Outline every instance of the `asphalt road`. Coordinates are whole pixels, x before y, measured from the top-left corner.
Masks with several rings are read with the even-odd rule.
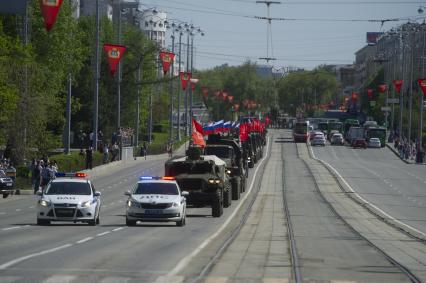
[[[325,147],[313,147],[314,153],[317,158],[325,161],[335,168],[354,190],[358,193],[365,199],[378,207],[388,214],[422,232],[426,234],[426,166],[413,164],[407,164],[402,161],[387,147],[381,148],[354,149],[347,146],[332,146],[328,145]]]
[[[159,158],[134,162],[126,165],[113,167],[109,171],[92,179],[96,189],[102,192],[101,224],[95,228],[84,224],[54,223],[50,226],[36,226],[36,198],[32,195],[13,196],[6,199],[0,199],[0,282],[153,282],[170,271],[186,256],[199,246],[204,240],[217,231],[228,218],[240,201],[233,201],[232,206],[224,210],[224,215],[219,218],[212,218],[210,208],[188,208],[187,227],[176,227],[175,223],[149,223],[135,227],[125,227],[125,191],[131,189],[141,175],[163,175],[166,156]],[[171,281],[178,282],[181,277],[176,277]],[[250,181],[255,170],[250,170]]]

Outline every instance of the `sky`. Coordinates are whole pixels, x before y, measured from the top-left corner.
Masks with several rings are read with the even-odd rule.
[[[270,17],[278,19],[272,21],[271,31],[272,42],[267,53],[267,21],[255,17],[267,17],[267,6],[252,0],[141,0],[143,7],[150,8],[155,7],[168,13],[168,18],[191,23],[204,31],[205,37],[198,34],[194,37],[195,56],[194,63],[194,68],[201,70],[210,69],[224,64],[233,65],[240,65],[249,60],[260,65],[265,65],[266,61],[258,58],[265,57],[272,57],[277,59],[268,63],[278,70],[283,68],[294,67],[310,70],[321,64],[352,64],[355,60],[355,52],[366,45],[366,32],[387,31],[410,20],[420,22],[425,18],[426,11],[420,16],[417,11],[421,5],[426,5],[426,1],[394,0],[282,0],[280,4],[270,4]],[[399,21],[387,21],[382,24],[380,20],[397,19]],[[367,20],[379,20],[378,22],[371,22]],[[167,37],[170,43],[170,33]]]

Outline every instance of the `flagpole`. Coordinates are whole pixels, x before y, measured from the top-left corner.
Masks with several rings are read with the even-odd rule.
[[[95,56],[95,66],[94,70],[95,88],[94,99],[93,122],[93,133],[94,151],[97,151],[98,125],[98,106],[99,84],[99,53],[100,31],[100,25],[99,4],[99,0],[96,0],[96,33]]]

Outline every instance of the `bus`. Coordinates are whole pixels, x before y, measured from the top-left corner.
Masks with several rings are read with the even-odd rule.
[[[328,125],[329,131],[328,135],[328,139],[331,139],[331,137],[333,134],[338,132],[339,133],[343,134],[343,124],[342,122],[334,121],[333,122],[329,122]]]
[[[381,147],[385,147],[386,139],[386,129],[382,127],[369,127],[369,128],[365,130],[365,137],[367,141],[371,138],[379,138],[379,139],[381,143]]]
[[[360,125],[359,121],[356,119],[346,119],[343,126],[343,133],[345,137],[345,139],[350,128],[351,127],[359,127]]]
[[[299,121],[301,122],[296,122],[293,129],[293,134],[294,142],[306,142],[308,141],[309,131],[309,122],[307,121]]]
[[[329,131],[329,126],[328,122],[319,122],[318,125],[317,130],[323,132],[327,137],[327,135]]]

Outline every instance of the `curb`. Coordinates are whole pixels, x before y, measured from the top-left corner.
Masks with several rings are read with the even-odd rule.
[[[426,242],[426,236],[422,231],[417,231],[413,228],[409,226],[387,214],[373,204],[368,202],[364,199],[356,192],[350,188],[348,184],[345,184],[346,182],[330,165],[322,160],[317,158],[313,156],[311,150],[308,149],[309,157],[314,160],[322,164],[329,172],[334,178],[344,194],[363,207],[373,215],[384,222],[393,227],[403,232],[412,237],[424,242]]]

